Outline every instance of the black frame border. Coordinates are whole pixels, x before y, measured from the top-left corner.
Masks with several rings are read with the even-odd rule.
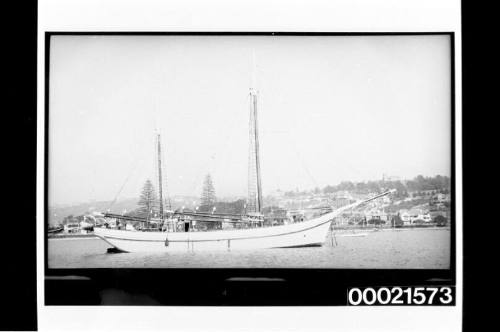
[[[59,286],[69,281],[62,281],[65,276],[80,276],[91,280],[91,289],[100,290],[117,287],[134,293],[148,294],[154,297],[159,284],[137,287],[136,284],[149,280],[160,280],[164,283],[172,285],[183,280],[194,281],[193,275],[198,276],[202,273],[214,286],[205,291],[196,287],[187,293],[190,297],[185,298],[186,292],[170,298],[161,298],[158,304],[163,305],[347,305],[347,300],[345,294],[347,287],[413,285],[456,285],[456,233],[455,114],[455,35],[454,31],[432,32],[276,32],[178,31],[84,31],[45,31],[45,86],[44,115],[45,119],[44,176],[44,270],[46,279],[45,305],[100,304],[84,296],[79,299],[69,299],[76,294],[64,294]],[[450,84],[451,114],[451,191],[450,224],[451,242],[450,240],[450,269],[257,269],[204,269],[190,268],[186,269],[172,268],[100,268],[78,269],[57,269],[48,267],[48,184],[50,67],[50,46],[51,36],[67,36],[232,36],[417,36],[449,35],[450,39],[450,55],[451,77]],[[254,278],[278,278],[282,283],[271,283],[278,292],[269,292],[268,283],[256,282]],[[246,292],[250,289],[257,295],[265,289],[268,298],[258,298]],[[230,280],[235,277],[244,278],[248,281],[235,283]],[[324,290],[332,281],[336,288]],[[227,289],[238,289],[229,295]],[[334,297],[327,299],[325,293]],[[238,285],[232,288],[227,285]],[[198,294],[204,294],[201,299]],[[79,283],[75,281],[68,284]]]

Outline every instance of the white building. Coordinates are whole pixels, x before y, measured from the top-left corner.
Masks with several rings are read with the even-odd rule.
[[[404,222],[404,225],[409,225],[413,224],[418,220],[422,220],[426,223],[428,223],[432,221],[432,219],[430,215],[427,211],[425,211],[418,209],[412,209],[408,210],[401,210],[400,213],[401,220]]]
[[[80,227],[79,223],[69,223],[64,225],[64,232],[67,233],[75,233],[80,231]]]

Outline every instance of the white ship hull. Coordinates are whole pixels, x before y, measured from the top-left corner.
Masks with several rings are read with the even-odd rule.
[[[114,247],[122,251],[129,252],[187,251],[212,250],[237,250],[313,246],[321,246],[326,239],[332,218],[331,213],[308,221],[285,225],[268,227],[232,230],[197,232],[146,232],[95,228],[95,234]]]
[[[99,228],[93,229],[96,235],[117,249],[127,252],[153,252],[215,250],[237,250],[256,249],[319,246],[324,243],[333,218],[345,211],[361,204],[385,195],[390,192],[386,192],[366,200],[357,202],[310,220],[286,225],[267,227],[243,229],[200,232],[149,232],[118,230]]]

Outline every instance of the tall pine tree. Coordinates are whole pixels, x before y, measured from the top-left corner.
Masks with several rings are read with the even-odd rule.
[[[216,201],[215,191],[212,180],[210,174],[207,174],[204,181],[203,188],[201,196],[201,208],[204,210],[211,209],[215,205]]]
[[[157,199],[154,187],[151,181],[148,179],[145,183],[142,190],[138,204],[139,206],[139,210],[142,215],[148,219],[150,219],[152,215],[152,211],[154,214],[154,210],[156,203]]]

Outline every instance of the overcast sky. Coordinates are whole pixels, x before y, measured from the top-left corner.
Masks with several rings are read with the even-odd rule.
[[[249,89],[252,84],[253,52],[256,60],[255,85],[259,92],[258,103],[263,194],[278,190],[302,190],[338,183],[343,180],[360,181],[381,179],[383,174],[405,178],[417,176],[450,175],[450,45],[448,36],[357,36],[307,37],[275,36],[52,36],[50,52],[49,147],[49,205],[113,199],[138,196],[145,180],[155,177],[155,128],[161,131],[168,192],[172,195],[200,195],[204,176],[211,173],[218,196],[247,195]]]

